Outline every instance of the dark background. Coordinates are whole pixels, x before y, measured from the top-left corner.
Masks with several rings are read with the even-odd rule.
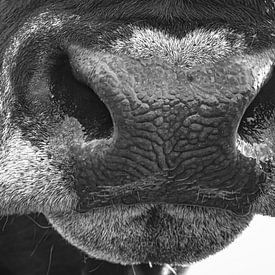
[[[136,266],[125,266],[113,264],[107,262],[89,258],[83,253],[71,245],[56,232],[52,228],[43,215],[26,215],[24,216],[16,216],[2,217],[0,221],[0,275],[79,275],[85,275],[89,274],[98,275],[156,275],[161,274],[161,266],[156,266],[150,267],[149,264]]]

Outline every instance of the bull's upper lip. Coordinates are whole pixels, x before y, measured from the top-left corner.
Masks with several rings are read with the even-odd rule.
[[[164,175],[164,174],[141,179],[133,182],[116,185],[107,182],[107,183],[96,188],[90,188],[94,185],[84,185],[78,184],[76,188],[79,198],[79,202],[77,208],[77,212],[86,212],[92,209],[117,205],[154,204],[160,204],[158,203],[188,206],[208,207],[222,209],[232,212],[237,215],[245,215],[250,213],[252,204],[261,194],[261,190],[267,179],[266,174],[253,159],[242,156],[247,162],[254,165],[248,177],[243,182],[239,181],[239,187],[229,182],[225,182],[221,185],[212,186],[203,182],[203,179],[195,180],[182,179],[171,176]]]
[[[248,224],[253,215],[248,215],[241,217],[232,214],[232,213],[217,209],[202,209],[195,207],[185,207],[166,204],[167,205],[153,204],[142,204],[133,206],[125,206],[121,205],[107,209],[103,207],[98,209],[93,209],[87,213],[59,213],[48,216],[57,229],[68,238],[72,237],[73,243],[92,256],[98,255],[104,251],[104,259],[129,264],[152,261],[154,263],[183,263],[196,261],[221,249],[235,238]],[[107,246],[98,245],[98,243],[105,243]],[[108,245],[112,242],[112,246]],[[187,252],[191,252],[189,256]]]

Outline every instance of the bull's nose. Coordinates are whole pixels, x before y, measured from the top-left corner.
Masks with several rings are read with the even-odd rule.
[[[218,160],[219,167],[228,165],[236,156],[235,142],[238,125],[246,108],[255,96],[258,90],[253,87],[254,77],[250,70],[242,64],[235,61],[188,69],[158,60],[139,61],[126,57],[120,57],[108,54],[94,53],[87,51],[81,51],[81,54],[76,54],[72,63],[78,76],[84,80],[97,94],[107,107],[111,114],[114,126],[113,145],[113,155],[125,155],[143,165],[152,172],[177,166],[185,161],[184,167],[196,165],[198,160],[202,166],[208,166],[209,162]]]
[[[107,195],[107,204],[122,201],[126,203],[149,202],[161,198],[166,202],[191,204],[198,201],[198,197],[202,194],[202,201],[209,200],[220,205],[226,200],[235,200],[235,206],[239,205],[239,196],[243,196],[244,189],[254,194],[258,186],[250,187],[252,182],[259,181],[254,162],[239,154],[235,145],[238,126],[244,112],[257,93],[261,82],[258,73],[261,61],[234,60],[190,68],[169,63],[159,59],[138,60],[129,57],[74,49],[71,60],[76,75],[91,87],[107,107],[111,114],[114,126],[114,132],[112,138],[99,144],[97,150],[93,150],[91,157],[92,164],[86,165],[89,172],[89,185],[94,186],[118,186],[117,192],[113,187],[109,190],[113,195]],[[134,199],[126,194],[137,192]],[[101,206],[103,200],[99,200]],[[245,198],[248,204],[249,199]],[[177,196],[174,195],[176,189]]]

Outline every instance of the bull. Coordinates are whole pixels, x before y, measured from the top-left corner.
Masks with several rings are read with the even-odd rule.
[[[275,1],[211,0],[207,1],[105,0],[40,0],[2,0],[0,23],[0,123],[1,127],[0,180],[0,216],[40,213],[44,215],[56,231],[71,244],[91,257],[124,265],[130,265],[143,263],[181,265],[193,263],[219,251],[233,241],[248,225],[255,214],[275,216],[274,159],[274,114],[275,98],[273,93],[274,27]]]

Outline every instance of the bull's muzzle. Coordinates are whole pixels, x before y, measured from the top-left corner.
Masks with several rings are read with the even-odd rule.
[[[89,145],[91,154],[90,159],[85,165],[89,175],[77,187],[80,198],[79,210],[87,210],[91,208],[122,203],[126,204],[145,203],[167,203],[224,208],[242,214],[249,212],[250,203],[258,196],[261,183],[265,181],[265,176],[257,166],[256,161],[243,156],[236,148],[236,142],[238,126],[245,111],[260,89],[262,79],[259,73],[268,61],[245,57],[191,68],[185,67],[184,61],[173,64],[156,58],[141,60],[109,53],[95,52],[72,46],[69,51],[71,63],[75,76],[90,87],[106,105],[112,117],[114,128],[112,136],[108,139],[92,141]]]

